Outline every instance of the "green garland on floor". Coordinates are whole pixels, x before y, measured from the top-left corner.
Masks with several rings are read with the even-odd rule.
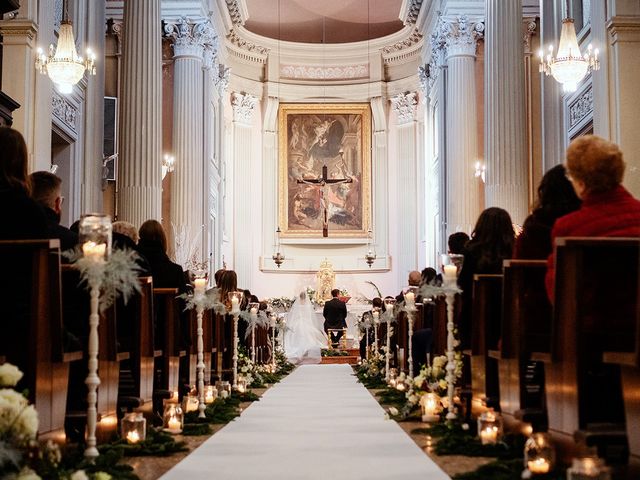
[[[480,467],[474,471],[456,475],[452,478],[455,480],[484,480],[488,479],[495,480],[521,480],[524,467],[524,463],[522,458],[518,459],[500,460],[489,463]],[[564,480],[567,474],[561,470],[546,474],[533,477],[537,480]]]
[[[400,391],[394,388],[385,388],[385,389],[375,394],[380,404],[385,405],[394,406],[398,408],[403,408],[407,401],[406,395],[404,391]]]
[[[139,480],[139,478],[134,472],[132,466],[117,463],[122,459],[122,452],[114,450],[105,453],[92,460],[87,460],[84,456],[84,445],[75,445],[63,448],[61,457],[56,460],[48,457],[47,455],[35,457],[32,465],[40,478],[51,480],[68,480],[75,471],[83,470],[89,479],[95,479],[104,478],[104,474],[109,475],[112,479],[133,480]]]
[[[136,444],[129,444],[126,440],[122,439],[100,446],[99,450],[101,454],[108,455],[115,451],[121,455],[129,457],[136,456],[168,456],[174,453],[188,451],[185,442],[177,442],[172,435],[157,429],[149,428],[145,440]]]
[[[324,357],[334,357],[347,356],[350,354],[349,353],[343,350],[331,349],[321,349],[321,356]]]

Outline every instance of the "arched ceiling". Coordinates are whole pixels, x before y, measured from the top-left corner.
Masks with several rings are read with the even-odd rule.
[[[404,26],[399,17],[403,0],[245,0],[248,14],[244,27],[255,34],[285,41],[308,43],[326,43],[331,44],[357,42],[386,36],[401,30]]]

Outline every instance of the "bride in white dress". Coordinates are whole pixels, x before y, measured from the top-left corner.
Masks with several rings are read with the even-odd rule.
[[[303,291],[292,305],[291,309],[287,315],[287,329],[284,343],[286,356],[291,363],[300,364],[321,363],[321,349],[327,347],[327,338],[325,332],[316,325],[316,317],[312,305],[305,292]]]

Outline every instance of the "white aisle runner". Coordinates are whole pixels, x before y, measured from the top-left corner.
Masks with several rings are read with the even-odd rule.
[[[240,417],[210,438],[164,476],[163,480],[232,479],[273,480],[296,479],[368,479],[423,479],[436,480],[449,478],[419,448],[395,422],[384,419],[384,411],[364,387],[357,383],[351,367],[346,365],[303,365],[278,384],[266,392],[259,402],[254,402]]]

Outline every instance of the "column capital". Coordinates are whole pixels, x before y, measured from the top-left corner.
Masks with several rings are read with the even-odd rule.
[[[414,121],[416,116],[417,96],[416,92],[404,92],[391,97],[391,101],[393,110],[397,115],[399,125],[405,124]]]
[[[253,112],[258,100],[256,96],[246,93],[234,92],[231,96],[231,102],[234,114],[234,121],[247,124],[251,123]]]
[[[215,49],[217,38],[214,28],[209,20],[193,22],[182,16],[177,22],[164,24],[164,35],[169,38],[173,39],[174,58],[179,57],[193,57],[204,60],[204,54],[205,47]]]
[[[218,91],[219,96],[222,97],[228,88],[229,84],[230,76],[230,68],[222,64],[218,63],[214,68],[213,72],[213,81],[214,85]]]
[[[432,51],[437,54],[437,61],[443,62],[447,58],[455,56],[475,56],[476,53],[477,41],[483,38],[484,34],[484,22],[481,20],[472,20],[466,15],[460,15],[454,18],[439,17],[434,33],[431,39]]]
[[[536,19],[533,17],[528,17],[523,19],[523,33],[524,49],[524,53],[529,55],[532,54],[531,45],[531,41],[532,37],[535,33],[537,26]]]
[[[428,95],[429,90],[431,86],[432,79],[430,78],[432,74],[431,71],[431,64],[425,64],[418,67],[418,76],[420,88],[425,96]]]

